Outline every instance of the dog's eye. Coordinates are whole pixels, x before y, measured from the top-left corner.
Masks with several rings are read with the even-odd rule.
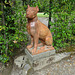
[[[25,10],[28,12],[30,10]]]

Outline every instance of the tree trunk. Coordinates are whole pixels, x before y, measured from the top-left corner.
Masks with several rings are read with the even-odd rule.
[[[1,10],[1,3],[0,5],[0,12]],[[0,0],[0,4],[1,2],[1,0]]]
[[[7,3],[9,3],[9,0],[7,0]]]
[[[3,1],[1,0],[1,11],[3,12],[2,17],[2,21],[3,25],[5,25],[4,14],[3,8],[4,9]]]
[[[14,7],[16,5],[16,1],[14,0],[12,0],[13,4]]]
[[[26,1],[22,0],[22,4],[24,7],[24,2]]]
[[[4,1],[1,0],[1,11],[3,12],[2,15],[2,24],[5,25],[5,21],[4,14],[4,3],[3,5]],[[8,44],[6,44],[6,52],[5,50],[6,54],[7,55]],[[6,40],[6,35],[4,30],[4,40]]]
[[[31,0],[28,0],[27,4],[28,3],[29,5],[30,1]]]
[[[51,10],[52,4],[52,0],[50,0],[49,3],[49,16],[48,27],[50,29],[51,24],[50,26],[51,18]]]

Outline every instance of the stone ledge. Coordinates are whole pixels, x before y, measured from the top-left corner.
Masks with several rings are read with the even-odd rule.
[[[47,57],[51,56],[51,55],[55,54],[55,49],[53,50],[47,51],[39,54],[33,55],[26,49],[25,48],[25,52],[30,60],[32,61],[41,59]]]
[[[24,67],[24,69],[25,69],[24,72],[25,72],[26,69],[26,72],[28,71],[27,66],[26,65],[29,64],[28,68],[29,67],[29,70],[32,68],[32,69],[34,69],[34,71],[39,70],[49,65],[52,65],[52,64],[61,61],[63,59],[69,57],[71,53],[69,52],[69,53],[58,53],[58,54],[54,54],[50,56],[41,59],[35,60],[33,61],[29,59],[27,55],[24,55],[17,58],[16,58],[14,62],[18,67],[23,68]],[[24,61],[22,62],[22,61]],[[21,66],[21,65],[23,65]],[[23,59],[24,58],[24,59]],[[29,66],[30,66],[30,67]]]
[[[70,56],[70,53],[61,53],[59,54],[60,53],[56,54],[40,59],[36,60],[33,61],[28,58],[28,61],[33,69],[35,70],[33,71],[39,70],[47,66],[57,62],[61,60]],[[27,57],[28,57],[28,56],[27,55]]]
[[[54,47],[53,46],[49,46],[45,45],[45,47],[42,51],[41,47],[44,47],[42,46],[37,47],[37,49],[35,53],[32,53],[32,51],[34,48],[35,47],[29,48],[26,49],[31,53],[29,54],[36,55],[42,53],[49,51],[54,50]]]

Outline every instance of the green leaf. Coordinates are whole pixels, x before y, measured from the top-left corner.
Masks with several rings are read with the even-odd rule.
[[[2,49],[5,49],[7,47],[4,45],[2,45]]]
[[[2,13],[4,12],[0,11],[0,15],[2,15]]]

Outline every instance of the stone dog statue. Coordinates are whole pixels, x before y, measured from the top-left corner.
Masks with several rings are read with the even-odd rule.
[[[44,50],[46,45],[48,49],[50,47],[52,46],[53,38],[52,40],[52,35],[49,29],[48,28],[48,27],[38,20],[37,14],[39,10],[40,9],[36,6],[37,7],[31,7],[28,5],[26,12],[26,17],[28,21],[27,26],[27,30],[31,37],[31,44],[27,46],[27,49],[29,49],[33,47],[33,50],[31,52],[33,56],[37,51],[37,47],[42,45],[42,47],[40,47],[40,50]],[[40,42],[42,43],[38,44],[38,40],[42,41]],[[40,53],[40,52],[39,51],[39,53]]]

